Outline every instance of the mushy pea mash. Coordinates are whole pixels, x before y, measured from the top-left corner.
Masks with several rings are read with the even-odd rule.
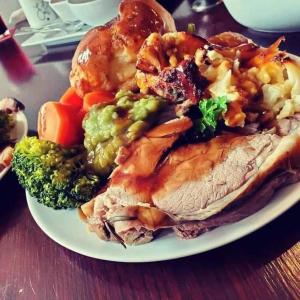
[[[164,100],[158,96],[135,94],[129,91],[119,91],[116,95],[115,104],[105,105],[104,104],[96,105],[91,109],[84,119],[83,126],[85,133],[84,145],[88,153],[88,162],[95,172],[101,175],[108,175],[115,166],[114,162],[119,148],[128,144],[142,135],[143,132],[151,126],[154,117],[164,104]]]

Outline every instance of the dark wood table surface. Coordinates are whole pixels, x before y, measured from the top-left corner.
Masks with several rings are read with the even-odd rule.
[[[10,172],[0,183],[0,299],[40,299],[44,300],[59,299],[222,299],[300,299],[300,204],[295,206],[277,219],[258,231],[235,242],[206,253],[171,261],[142,264],[130,264],[101,261],[85,257],[63,248],[54,242],[41,231],[32,218],[27,207],[24,191],[18,184],[14,175]],[[35,60],[35,75],[18,83],[10,78],[9,74],[0,64],[0,96],[10,95],[18,98],[26,104],[31,130],[35,129],[37,111],[41,103],[47,100],[57,99],[68,85],[68,74],[74,47],[50,50],[52,52]],[[189,1],[174,1],[171,6],[179,29],[185,29],[188,23],[192,22],[196,24],[198,33],[205,37],[220,32],[228,30],[240,32],[264,45],[271,44],[280,34],[259,33],[241,26],[232,19],[223,5],[201,14],[192,13]],[[300,55],[300,33],[286,34],[285,48],[289,51]]]

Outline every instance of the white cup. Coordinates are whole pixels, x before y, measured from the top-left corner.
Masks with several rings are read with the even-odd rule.
[[[55,13],[51,8],[48,3],[43,0],[19,0],[19,3],[23,10],[30,26],[30,27],[38,29],[46,25],[48,25],[52,23],[58,19],[58,17]]]
[[[47,1],[52,9],[53,9],[63,22],[67,23],[69,22],[73,22],[78,20],[73,14],[67,2],[67,0],[49,0],[51,1]]]

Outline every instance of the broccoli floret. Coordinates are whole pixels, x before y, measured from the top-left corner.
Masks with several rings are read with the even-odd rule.
[[[9,143],[11,139],[10,134],[15,125],[15,119],[13,114],[8,113],[4,111],[0,111],[0,146]]]
[[[54,209],[79,207],[81,205],[91,199],[100,186],[100,178],[96,175],[89,173],[85,165],[86,155],[82,147],[64,148],[52,142],[39,140],[35,137],[26,137],[16,144],[14,152],[12,165],[21,185],[28,191],[30,195],[36,198],[41,203]]]
[[[199,103],[199,108],[202,115],[200,119],[198,121],[197,119],[198,125],[198,130],[202,133],[213,133],[217,130],[218,121],[227,110],[228,102],[228,100],[226,96],[222,96],[222,97],[213,98],[209,99],[202,99]]]

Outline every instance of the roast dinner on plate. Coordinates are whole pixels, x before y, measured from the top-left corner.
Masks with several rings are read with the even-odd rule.
[[[165,229],[172,229],[179,238],[191,239],[225,224],[236,222],[253,214],[268,204],[276,190],[300,180],[300,67],[298,58],[278,49],[284,42],[283,36],[267,47],[261,47],[250,39],[235,32],[224,32],[206,39],[195,34],[195,26],[188,23],[186,31],[177,31],[172,15],[154,0],[122,0],[119,9],[119,15],[106,25],[91,29],[80,42],[74,55],[70,75],[70,86],[58,101],[45,102],[40,109],[38,120],[38,137],[26,137],[16,144],[12,164],[21,185],[40,203],[54,209],[78,209],[83,223],[102,240],[119,242],[124,245],[136,245],[152,242]]]

